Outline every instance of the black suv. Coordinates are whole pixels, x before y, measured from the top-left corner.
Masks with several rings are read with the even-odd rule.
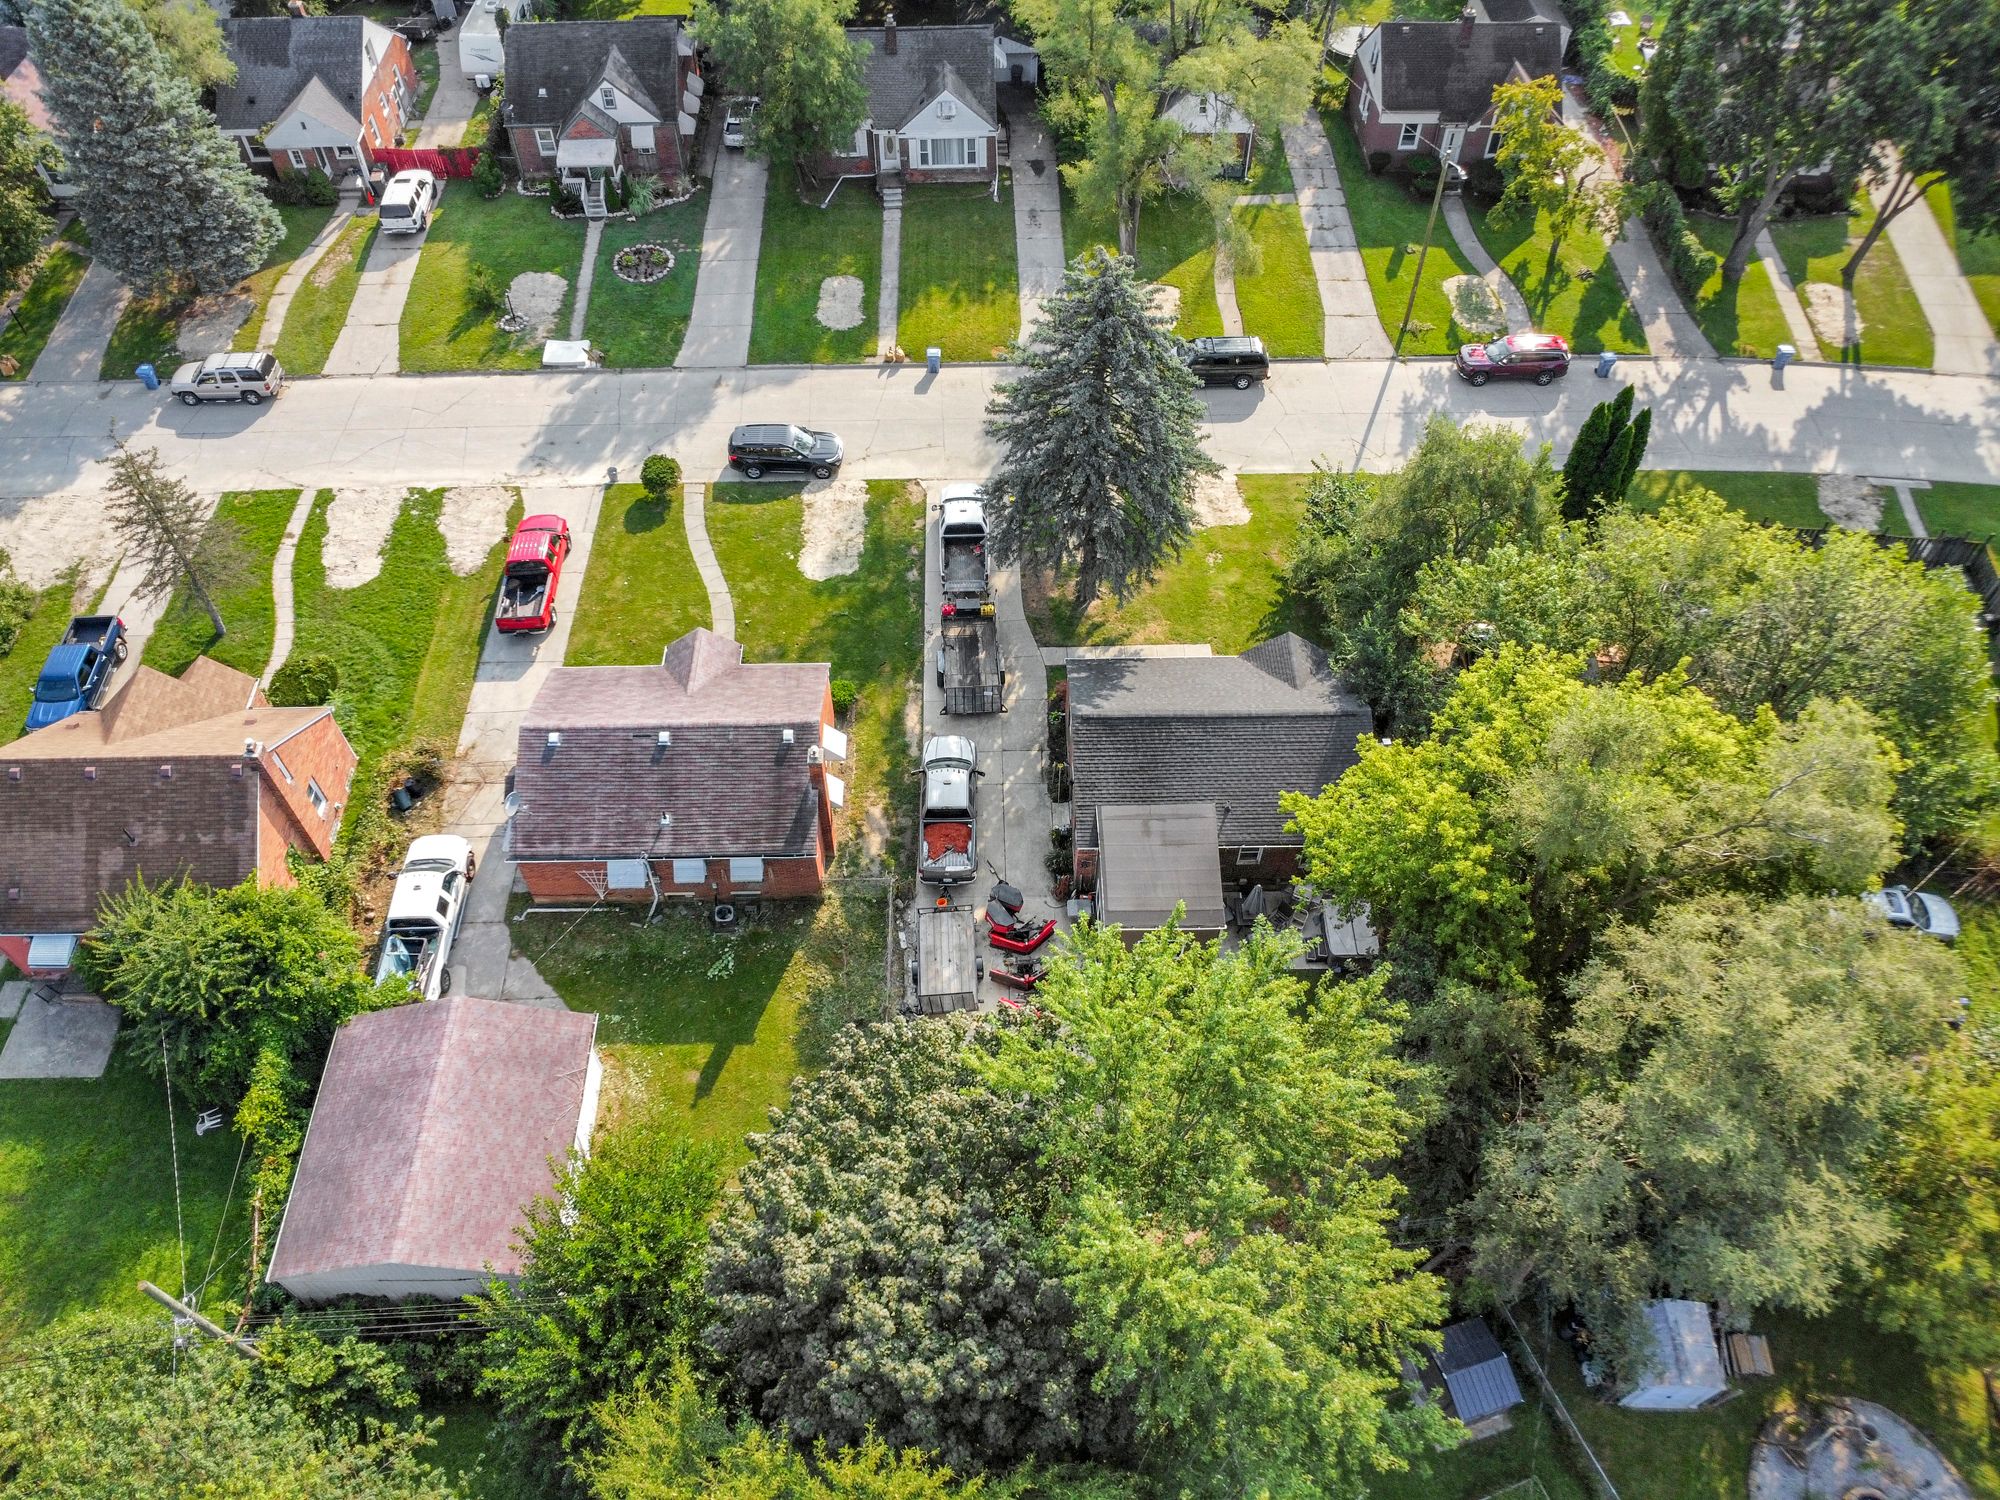
[[[1270,361],[1261,338],[1253,336],[1196,337],[1183,345],[1183,355],[1191,372],[1204,384],[1229,384],[1240,390],[1247,389],[1253,381],[1265,380],[1269,377]]]
[[[767,473],[804,472],[820,479],[831,479],[843,460],[844,448],[836,435],[784,424],[742,425],[733,431],[729,441],[728,464],[753,480]]]

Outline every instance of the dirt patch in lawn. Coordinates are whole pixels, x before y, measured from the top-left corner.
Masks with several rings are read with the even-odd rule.
[[[449,489],[444,496],[439,526],[445,541],[448,562],[455,576],[468,576],[481,566],[504,527],[514,497],[509,490],[500,486],[474,486]]]
[[[1818,480],[1818,503],[1822,512],[1835,525],[1858,531],[1877,531],[1881,527],[1883,512],[1883,496],[1861,477],[1838,475],[1821,475]]]
[[[1440,285],[1452,308],[1454,320],[1463,331],[1479,335],[1498,335],[1507,332],[1506,316],[1498,295],[1490,284],[1479,276],[1461,275],[1448,278]]]
[[[1195,482],[1193,500],[1194,525],[1197,530],[1219,527],[1249,524],[1251,515],[1234,475],[1224,474],[1198,477]]]
[[[1799,288],[1808,319],[1821,341],[1836,348],[1858,343],[1865,327],[1851,296],[1845,287],[1809,281]]]
[[[248,293],[226,292],[199,297],[189,304],[179,320],[178,331],[179,347],[197,357],[230,350],[238,333],[255,305],[255,298]]]
[[[821,284],[815,319],[823,326],[831,330],[847,330],[859,326],[862,320],[864,288],[860,278],[849,275],[836,275],[824,279]]]
[[[1170,325],[1177,322],[1179,318],[1182,294],[1180,287],[1162,283],[1152,283],[1143,289],[1150,312]]]
[[[547,338],[553,331],[568,285],[564,277],[553,273],[529,271],[517,275],[510,284],[509,297],[513,316],[522,324],[518,332],[524,341],[532,342]]]
[[[866,518],[867,486],[865,481],[836,479],[808,484],[803,494],[802,540],[799,561],[800,572],[810,580],[823,580],[856,572],[862,553]]]
[[[328,586],[352,590],[371,581],[380,574],[383,549],[406,497],[406,489],[336,489],[327,511],[327,530],[322,549],[322,565]]]

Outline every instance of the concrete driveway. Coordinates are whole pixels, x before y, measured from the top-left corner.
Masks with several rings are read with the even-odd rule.
[[[400,321],[428,231],[418,234],[377,233],[362,271],[349,315],[328,357],[325,374],[370,376],[392,374],[399,370],[399,339]]]
[[[742,150],[722,149],[716,162],[690,321],[675,364],[679,368],[740,367],[748,363],[757,271],[768,180],[767,162]]]

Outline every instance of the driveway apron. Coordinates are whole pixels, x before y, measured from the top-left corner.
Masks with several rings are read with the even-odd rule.
[[[428,234],[391,233],[377,232],[363,268],[347,320],[330,351],[324,373],[328,375],[392,375],[399,370],[400,321]],[[447,186],[440,201],[447,213],[452,189]]]
[[[767,163],[740,150],[723,150],[718,158],[706,220],[692,312],[675,366],[682,368],[741,367],[748,361],[768,175]]]
[[[95,381],[113,333],[131,294],[114,273],[100,261],[92,261],[27,378],[34,383]],[[163,380],[173,374],[171,370],[162,372]]]

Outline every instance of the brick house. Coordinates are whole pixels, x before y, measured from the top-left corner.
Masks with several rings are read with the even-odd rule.
[[[1492,130],[1494,88],[1502,84],[1556,75],[1560,70],[1567,28],[1551,19],[1488,21],[1469,8],[1456,21],[1434,22],[1391,20],[1373,27],[1362,37],[1350,67],[1348,114],[1364,155],[1381,152],[1399,160],[1421,152],[1463,167],[1496,154],[1500,139]]]
[[[504,116],[520,171],[528,179],[556,177],[583,197],[587,211],[603,213],[603,183],[626,175],[657,176],[669,182],[687,175],[703,86],[690,41],[676,17],[641,17],[618,22],[568,21],[515,25],[506,32]]]
[[[835,849],[835,819],[846,790],[826,762],[845,758],[845,737],[835,728],[827,664],[745,663],[740,644],[698,627],[667,647],[658,666],[561,667],[551,671],[525,716],[519,735],[506,847],[534,899],[544,902],[613,901],[657,903],[667,898],[804,897],[818,894]]]
[[[992,183],[998,179],[999,117],[995,79],[995,28],[991,25],[897,27],[892,14],[882,27],[849,27],[847,37],[868,49],[862,69],[868,109],[849,149],[824,158],[819,167],[824,174],[873,176],[889,201],[899,201],[902,185],[942,182]]]
[[[21,26],[0,26],[0,92],[23,109],[36,132],[45,139],[52,139],[53,123],[43,99],[39,68],[30,54],[26,29]],[[59,203],[76,195],[78,188],[62,171],[38,160],[35,169],[52,198]]]
[[[248,164],[283,177],[319,169],[337,181],[373,163],[377,150],[398,145],[404,127],[413,124],[420,84],[406,40],[364,16],[284,17],[239,18],[222,22],[225,41],[238,70],[234,81],[215,89],[217,127],[234,139]]]
[[[266,884],[291,884],[285,855],[296,847],[323,859],[331,850],[358,761],[328,707],[272,708],[248,675],[200,657],[177,680],[142,665],[101,712],[77,714],[0,748],[0,952],[24,972],[57,972],[67,967],[78,936],[95,924],[101,899],[141,877],[155,884],[184,876],[210,886],[229,887],[253,876]]]
[[[1138,899],[1153,874],[1187,859],[1188,830],[1201,829],[1222,888],[1285,884],[1295,876],[1303,841],[1277,803],[1280,791],[1316,793],[1357,762],[1357,740],[1372,732],[1372,712],[1332,670],[1323,650],[1288,632],[1236,656],[1138,656],[1075,650],[1068,658],[1068,742],[1072,783],[1073,868],[1079,891],[1096,889],[1102,852],[1116,845],[1130,874],[1120,902],[1171,911],[1173,892],[1151,892],[1151,902]],[[1215,903],[1181,891],[1196,925]]]

